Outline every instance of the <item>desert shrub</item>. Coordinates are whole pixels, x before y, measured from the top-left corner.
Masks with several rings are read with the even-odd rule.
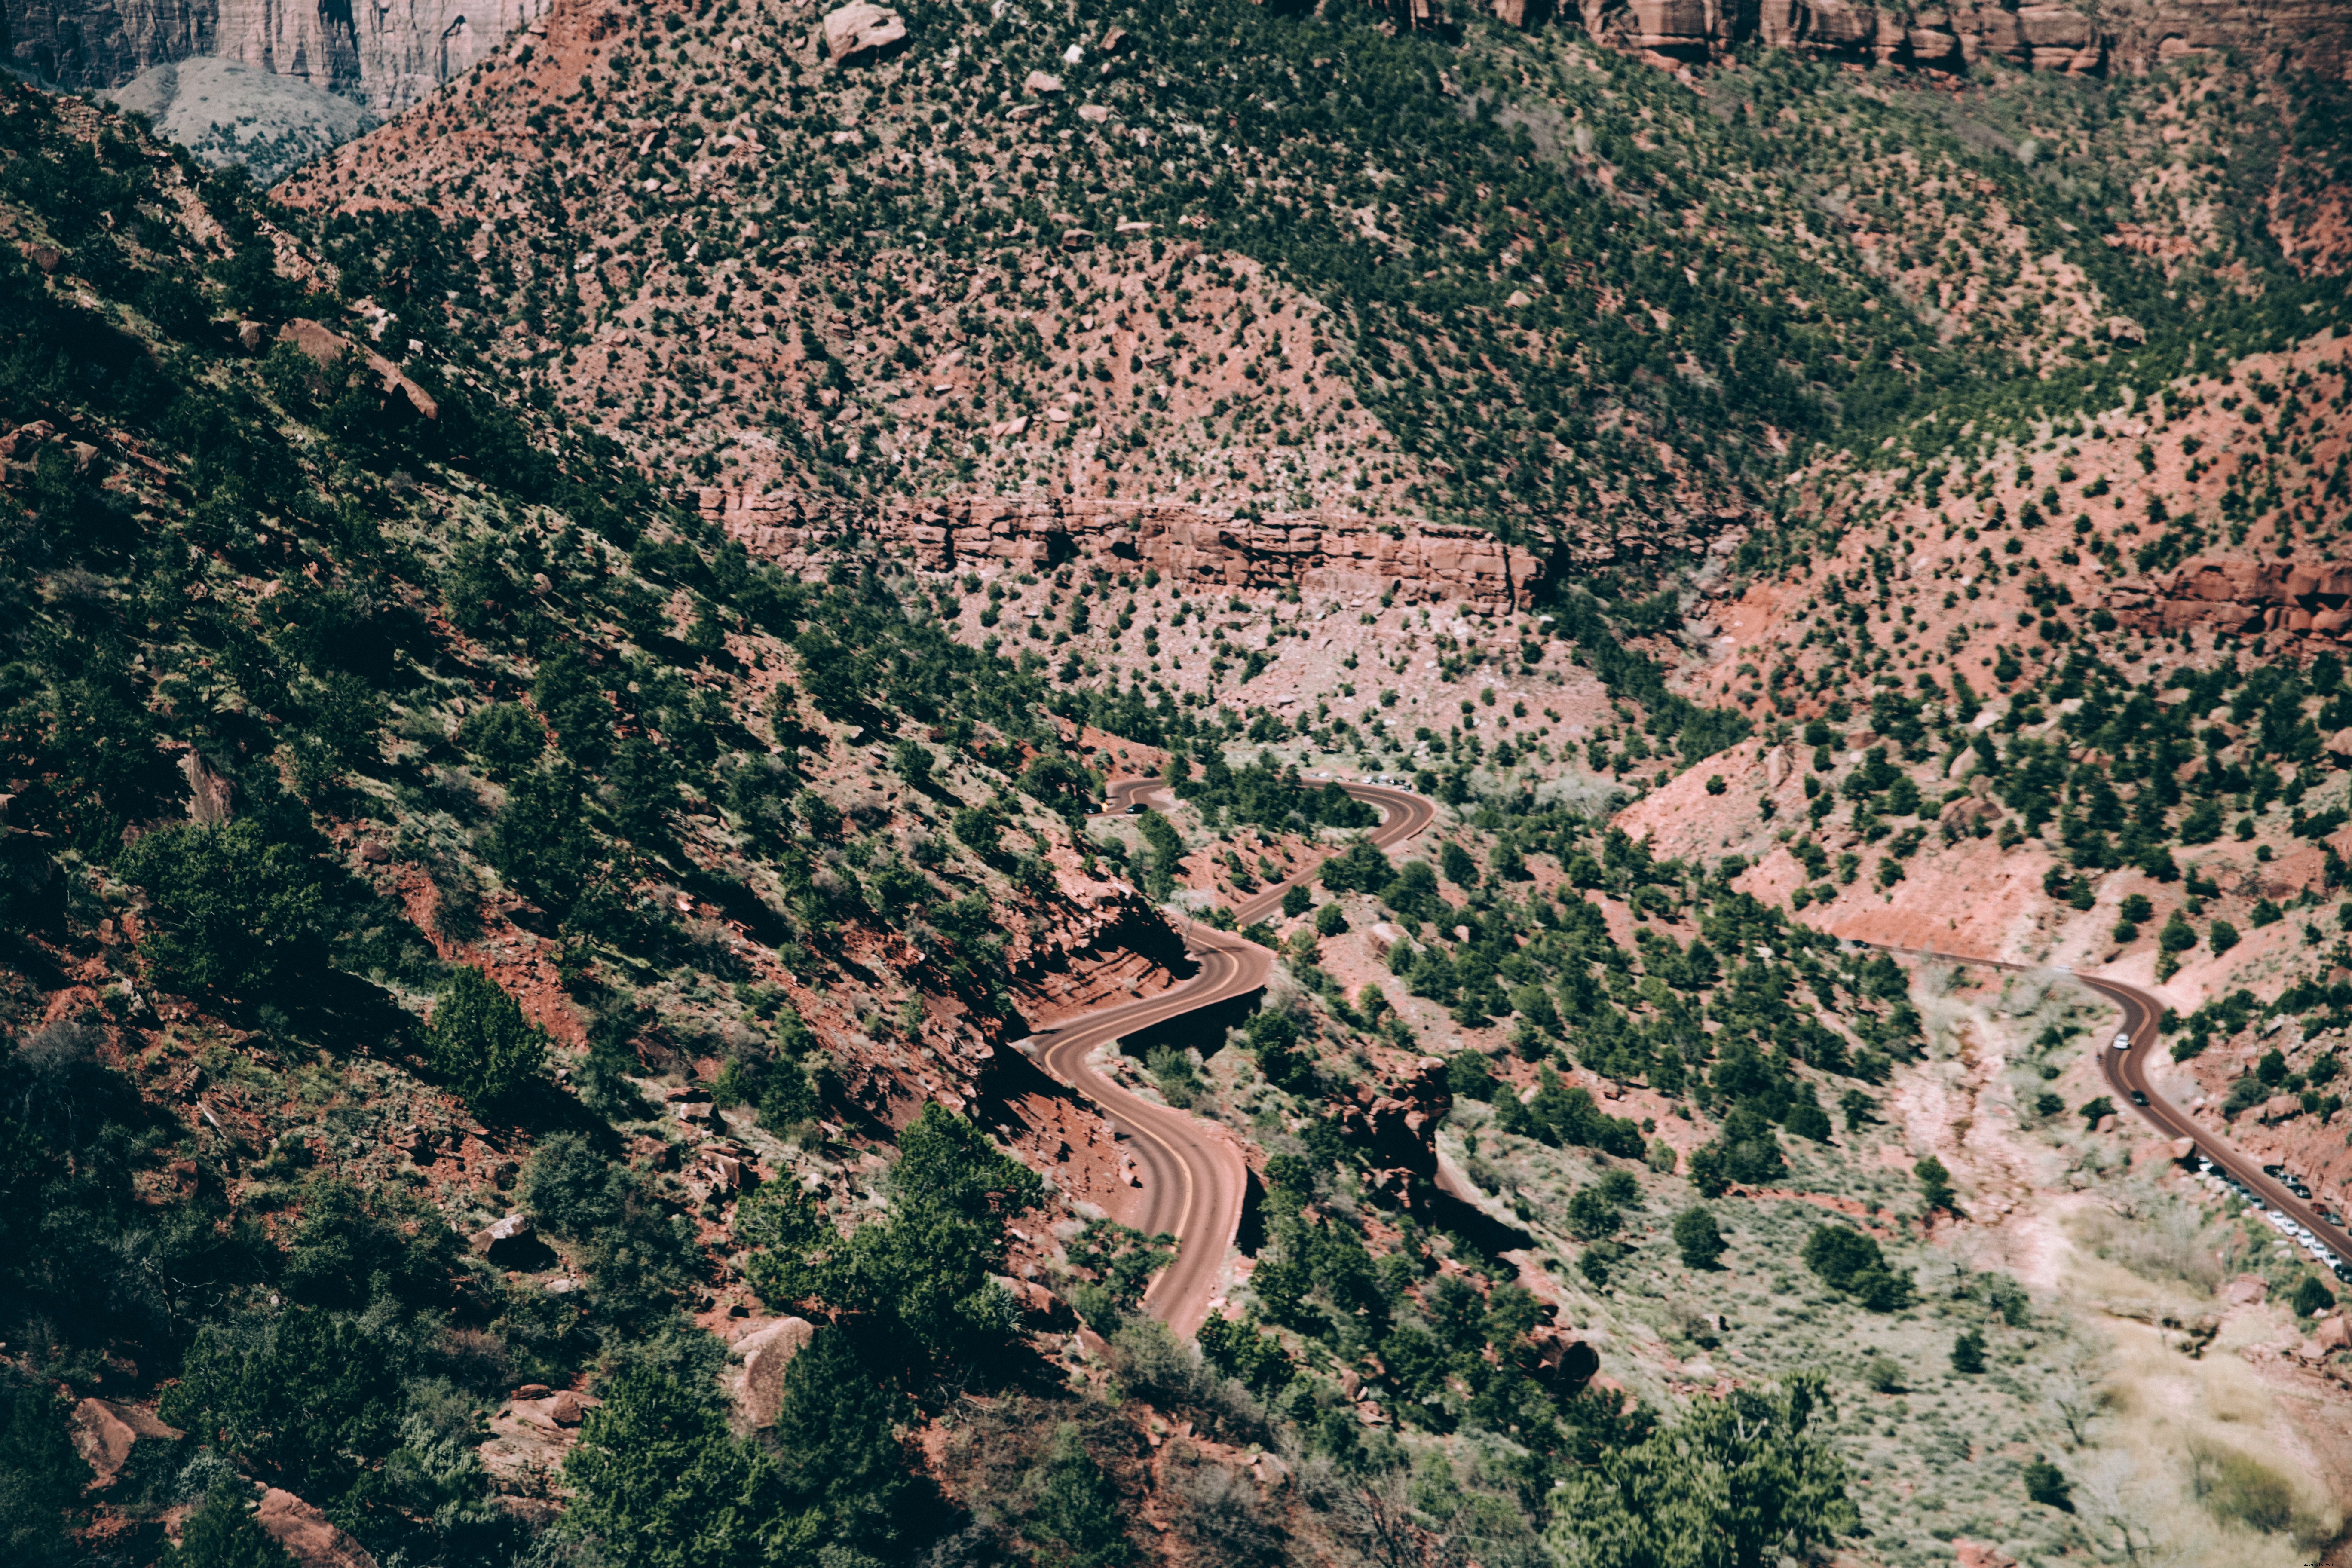
[[[436,1000],[427,1032],[428,1053],[436,1069],[477,1108],[495,1108],[510,1104],[537,1079],[545,1056],[545,1036],[526,1018],[516,1000],[478,968],[461,965],[454,969]]]
[[[166,1568],[294,1568],[294,1559],[261,1526],[254,1515],[245,1482],[231,1480],[214,1488],[182,1526],[180,1544],[164,1557]]]
[[[0,1560],[26,1568],[58,1568],[79,1559],[66,1533],[68,1510],[79,1506],[80,1490],[91,1473],[76,1451],[66,1423],[69,1406],[48,1389],[18,1375],[12,1367],[0,1366]]]
[[[143,887],[154,902],[141,951],[165,986],[247,997],[322,959],[324,896],[315,859],[297,846],[271,838],[257,821],[243,818],[215,826],[182,823],[144,835],[124,853],[115,868],[125,879]]]
[[[2028,1498],[2032,1502],[2065,1512],[2074,1512],[2071,1496],[2071,1484],[2059,1468],[2038,1456],[2024,1467],[2022,1478]]]
[[[2220,1257],[2205,1235],[2206,1217],[2199,1208],[2137,1184],[2126,1189],[2118,1214],[2099,1207],[2084,1211],[2073,1224],[2076,1234],[2096,1256],[2158,1283],[2178,1282],[2205,1293],[2217,1289],[2224,1276]]]
[[[1846,1493],[1847,1473],[1834,1448],[1818,1433],[1814,1417],[1826,1397],[1819,1379],[1805,1377],[1776,1391],[1738,1390],[1725,1401],[1698,1400],[1678,1424],[1637,1444],[1600,1453],[1595,1463],[1570,1471],[1551,1497],[1551,1524],[1545,1539],[1558,1561],[1573,1568],[1635,1568],[1660,1563],[1762,1563],[1786,1552],[1800,1557],[1858,1529],[1861,1517]]]
[[[1173,1236],[1148,1236],[1107,1219],[1091,1219],[1066,1248],[1069,1264],[1092,1275],[1093,1279],[1072,1286],[1067,1293],[1074,1306],[1103,1332],[1109,1332],[1136,1312],[1150,1278],[1173,1256]]]
[[[1703,1205],[1693,1205],[1677,1215],[1672,1228],[1672,1236],[1685,1267],[1701,1270],[1716,1268],[1727,1244],[1711,1212]]]
[[[1129,1511],[1108,1478],[1087,1450],[1075,1426],[1066,1424],[1057,1430],[1028,1482],[1029,1502],[1022,1533],[1038,1548],[1038,1558],[1052,1568],[1121,1568],[1139,1555],[1125,1531]]]
[[[1147,1066],[1160,1091],[1168,1103],[1180,1109],[1189,1109],[1206,1089],[1190,1053],[1163,1046],[1151,1048],[1147,1055]]]
[[[1833,1289],[1849,1294],[1872,1310],[1893,1311],[1909,1302],[1908,1284],[1889,1268],[1875,1239],[1842,1225],[1822,1225],[1811,1227],[1801,1253],[1807,1268]]]
[[[458,730],[457,743],[480,763],[486,774],[504,784],[535,766],[546,749],[545,731],[539,718],[520,703],[500,702],[483,707],[467,715]]]
[[[396,1444],[400,1407],[399,1357],[392,1346],[369,1335],[355,1321],[337,1321],[323,1311],[296,1305],[269,1324],[240,1331],[215,1325],[201,1331],[185,1359],[180,1381],[164,1390],[162,1418],[242,1458],[288,1489],[331,1509],[361,1484],[366,1460],[386,1455]]]
[[[2192,1494],[2219,1521],[2242,1524],[2265,1533],[2282,1533],[2293,1527],[2295,1496],[2288,1480],[2253,1457],[2201,1440],[2190,1448]]]

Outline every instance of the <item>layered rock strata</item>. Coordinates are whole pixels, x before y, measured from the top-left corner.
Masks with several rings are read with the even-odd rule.
[[[1589,34],[1623,48],[1684,60],[1721,59],[1738,46],[1752,44],[1853,60],[1958,70],[1982,61],[2004,61],[2023,68],[2083,74],[2119,70],[2137,74],[2190,53],[2232,49],[2247,54],[2265,75],[2294,68],[2340,78],[2352,61],[2352,5],[2343,0],[2159,0],[2153,4],[2097,6],[2095,15],[2063,5],[1957,5],[1885,9],[1832,0],[1580,0],[1580,19]],[[1542,18],[1538,0],[1495,0],[1496,16],[1522,26]]]
[[[2344,642],[2352,632],[2352,564],[2293,561],[2221,559],[2191,562],[2148,583],[2118,586],[2108,594],[2105,605],[2126,627],[2149,634],[2203,629],[2242,636],[2280,632],[2331,644]]]
[[[881,516],[866,530],[803,514],[791,496],[713,488],[688,489],[682,498],[754,553],[798,571],[819,567],[855,532],[866,531],[926,571],[949,572],[996,564],[1044,570],[1077,559],[1122,570],[1151,568],[1183,584],[1265,591],[1291,588],[1344,597],[1382,594],[1393,587],[1408,602],[1458,600],[1493,608],[1524,606],[1545,571],[1541,557],[1479,530],[1421,522],[1382,523],[1357,515],[1327,512],[1272,513],[1253,519],[1222,509],[1150,501],[961,498],[931,510]]]
[[[497,48],[509,35],[545,17],[551,0],[493,0],[482,5],[431,0],[355,7],[344,0],[326,0],[315,6],[281,6],[244,0],[8,0],[0,9],[7,64],[37,79],[80,89],[117,88],[152,66],[211,57],[308,82],[360,102],[381,119],[415,103]]]

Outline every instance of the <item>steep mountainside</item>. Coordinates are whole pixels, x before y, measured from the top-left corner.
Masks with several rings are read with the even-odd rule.
[[[268,198],[88,102],[0,93],[0,1555],[30,1563],[677,1565],[1662,1562],[2303,1561],[2344,1531],[2352,1323],[2320,1275],[2101,1091],[2113,1008],[2063,977],[1893,958],[1859,942],[2116,973],[2163,989],[2173,1097],[2344,1207],[2338,1045],[2352,1003],[2347,426],[2345,89],[2278,50],[2223,55],[2292,19],[2027,11],[1881,18],[1817,5],[1726,25],[1662,8],[1516,26],[1378,9],[859,7],[569,3]],[[1252,1188],[1197,1342],[1141,1310],[1172,1238],[1137,1232],[1169,1170],[1039,1065],[1045,1031],[1201,973],[1209,927],[1274,954],[1265,990],[1104,1047],[1102,1074],[1215,1124]],[[1383,850],[1343,779],[1409,783],[1429,824]]]

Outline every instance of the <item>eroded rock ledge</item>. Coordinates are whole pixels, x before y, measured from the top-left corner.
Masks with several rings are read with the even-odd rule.
[[[2216,632],[2244,636],[2282,632],[2338,644],[2352,635],[2352,564],[2324,562],[2211,559],[2189,562],[2171,573],[2137,584],[2119,585],[2107,595],[2107,606],[2126,627],[2147,633],[2173,633],[2208,625]]]
[[[1291,588],[1339,595],[1385,593],[1392,585],[1408,602],[1461,600],[1489,607],[1524,606],[1545,573],[1543,558],[1480,530],[1416,522],[1384,522],[1348,513],[1270,513],[1253,519],[1224,509],[1152,501],[960,499],[926,510],[883,515],[868,525],[886,548],[905,548],[924,571],[954,571],[997,563],[1040,570],[1077,559],[1123,569],[1150,567],[1180,582],[1261,591]],[[754,553],[798,571],[821,564],[852,531],[848,526],[804,515],[791,497],[706,487],[688,489],[682,497]]]

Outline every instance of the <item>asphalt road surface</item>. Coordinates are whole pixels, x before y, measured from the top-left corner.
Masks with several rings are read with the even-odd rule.
[[[1176,1256],[1148,1289],[1144,1307],[1183,1336],[1195,1334],[1213,1300],[1226,1255],[1236,1237],[1248,1179],[1245,1163],[1231,1134],[1217,1124],[1138,1097],[1095,1070],[1086,1059],[1097,1047],[1150,1026],[1258,990],[1265,984],[1275,956],[1265,948],[1202,923],[1190,922],[1184,931],[1189,952],[1201,966],[1195,977],[1158,995],[1096,1010],[1039,1035],[1037,1059],[1049,1074],[1090,1099],[1109,1119],[1138,1169],[1144,1203],[1139,1229],[1176,1237]],[[1341,782],[1347,794],[1381,808],[1385,820],[1369,836],[1384,849],[1414,838],[1434,819],[1435,806],[1410,791]],[[1164,799],[1165,785],[1156,778],[1118,781],[1106,791],[1112,812]],[[1266,888],[1234,910],[1244,926],[1275,910],[1287,887],[1315,875],[1319,858],[1286,881]]]
[[[2306,1227],[2342,1259],[2352,1260],[2352,1232],[2320,1219],[2316,1204],[2298,1198],[2281,1183],[2264,1173],[2262,1162],[2233,1145],[2158,1093],[2150,1080],[2147,1064],[2161,1044],[2158,1025],[2165,1005],[2150,993],[2125,982],[2068,972],[2073,980],[2116,1003],[2124,1014],[2119,1031],[2131,1039],[2128,1050],[2115,1049],[2112,1034],[2102,1031],[2096,1039],[2102,1072],[2119,1112],[2133,1111],[2168,1138],[2188,1138],[2213,1164],[2236,1175],[2259,1200]],[[2021,972],[2036,966],[1866,942],[1891,952]],[[2135,1091],[2144,1098],[2145,1104],[2133,1101]]]

